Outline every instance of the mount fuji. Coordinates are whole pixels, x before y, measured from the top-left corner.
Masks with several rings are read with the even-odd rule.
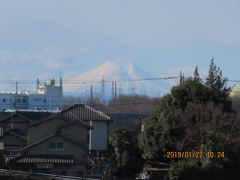
[[[96,96],[102,99],[106,100],[110,99],[114,96],[123,95],[143,95],[151,97],[158,97],[163,95],[167,93],[170,89],[170,84],[165,81],[160,79],[154,80],[149,79],[154,78],[151,74],[142,69],[136,65],[131,63],[117,63],[109,61],[97,67],[82,74],[76,76],[68,80],[64,81],[64,94],[72,94],[84,97]]]

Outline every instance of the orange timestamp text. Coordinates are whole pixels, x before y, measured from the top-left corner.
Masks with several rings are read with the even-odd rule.
[[[221,157],[222,159],[226,156],[225,155],[224,151],[210,151],[206,152],[200,151],[168,151],[166,154],[166,158],[169,159],[184,159],[193,158],[200,159],[207,158],[209,159],[216,158],[220,159]]]

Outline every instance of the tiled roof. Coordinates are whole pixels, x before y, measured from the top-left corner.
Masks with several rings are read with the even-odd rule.
[[[33,121],[33,122],[40,121],[44,120],[45,119],[51,115],[53,114],[53,113],[41,111],[29,111],[31,112],[27,111],[17,111],[17,113]]]
[[[54,119],[60,119],[66,122],[67,124],[65,125],[70,124],[78,123],[79,126],[80,124],[85,127],[89,128],[93,128],[86,123],[82,121],[80,121],[76,119],[72,119],[68,117],[64,116],[60,114],[55,114],[50,116],[46,119],[38,122],[33,123],[28,126],[32,127],[30,126],[36,126],[43,123],[50,121]]]
[[[4,116],[0,121],[0,122],[4,122],[9,119],[15,117],[19,117],[25,120],[29,123],[32,123],[32,120],[22,115],[15,112],[10,114],[5,114],[5,118]]]
[[[19,163],[46,163],[63,164],[73,164],[75,162],[73,156],[71,155],[23,155],[25,156],[21,156],[14,159],[10,160],[10,162]]]
[[[143,119],[149,116],[148,114],[129,113],[110,113],[112,114],[108,114],[112,119],[112,123],[110,125],[110,131],[115,128],[122,127],[134,129],[141,124]]]
[[[91,120],[98,121],[110,121],[111,119],[111,117],[107,115],[100,111],[98,111],[86,105],[82,104],[77,104],[67,109],[63,110],[60,114],[72,119],[76,119],[86,121],[93,121]]]
[[[16,111],[14,112],[0,112],[0,121],[9,117],[10,116],[18,114],[19,115],[26,118],[27,119],[33,121],[33,122],[40,121],[47,118],[48,117],[53,113],[47,112],[42,112],[36,111],[38,112],[32,111]]]

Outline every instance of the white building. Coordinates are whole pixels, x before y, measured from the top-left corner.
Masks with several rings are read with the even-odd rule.
[[[60,79],[60,83],[59,86],[55,85],[55,80],[53,79],[48,81],[42,85],[39,82],[39,80],[37,80],[37,85],[36,90],[35,92],[27,91],[16,92],[12,93],[8,92],[0,93],[0,111],[11,110],[25,109],[34,110],[46,110],[57,111],[62,110],[63,106],[63,92],[62,79]]]

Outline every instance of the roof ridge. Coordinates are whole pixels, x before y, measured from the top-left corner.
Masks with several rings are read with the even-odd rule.
[[[60,114],[65,114],[65,112],[67,116],[73,116],[69,118],[71,118],[73,117],[77,119],[81,119],[80,116],[82,116],[82,118],[84,114],[84,117],[85,118],[87,117],[87,119],[84,119],[82,120],[89,120],[91,118],[93,118],[93,115],[97,117],[94,117],[100,120],[111,120],[111,117],[104,113],[104,112],[97,110],[90,106],[85,104],[77,104],[73,106],[60,112]],[[81,115],[78,117],[75,113],[75,111],[80,111],[76,113],[80,114],[81,112]],[[86,113],[83,111],[87,111],[86,114],[85,114],[82,113]],[[89,115],[89,112],[93,114],[91,115]]]

